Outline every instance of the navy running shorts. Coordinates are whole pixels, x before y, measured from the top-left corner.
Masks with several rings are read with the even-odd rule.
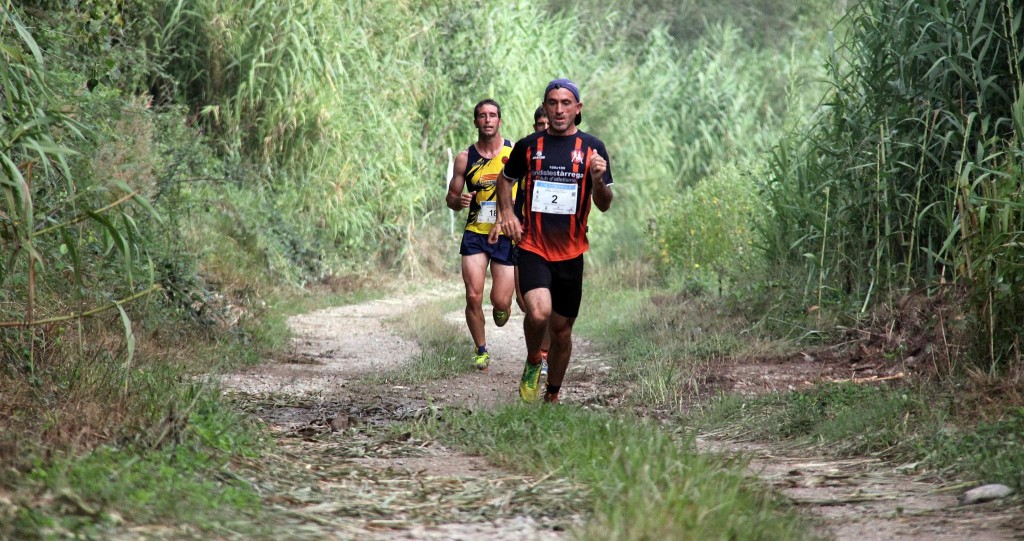
[[[513,247],[512,240],[508,237],[503,235],[498,237],[498,241],[494,244],[488,243],[488,235],[478,233],[470,231],[464,231],[459,253],[463,256],[473,255],[481,253],[487,254],[492,262],[509,266],[514,264]]]

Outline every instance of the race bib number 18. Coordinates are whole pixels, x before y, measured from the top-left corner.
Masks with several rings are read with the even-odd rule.
[[[480,210],[476,218],[476,223],[487,223],[492,224],[496,223],[496,201],[484,201],[480,203]]]
[[[536,181],[533,186],[533,194],[531,211],[543,213],[567,215],[576,213],[579,188],[577,184],[559,183],[544,181]]]

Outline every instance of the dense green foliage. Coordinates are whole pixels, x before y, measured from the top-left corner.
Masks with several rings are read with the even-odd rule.
[[[776,222],[764,230],[769,258],[782,269],[802,265],[804,304],[842,304],[861,311],[875,301],[888,302],[909,290],[958,286],[970,291],[971,301],[965,309],[979,332],[973,358],[986,359],[985,366],[994,367],[1002,360],[1019,360],[1024,320],[1018,306],[1024,284],[1020,239],[1024,226],[1021,198],[1022,131],[1024,127],[1024,79],[1021,75],[1024,5],[1016,2],[963,1],[926,3],[871,0],[859,3],[843,22],[850,35],[838,45],[828,65],[832,87],[819,111],[804,128],[774,149],[767,193]]]
[[[142,411],[131,383],[167,358],[153,351],[167,336],[247,339],[246,316],[259,313],[261,291],[278,284],[304,284],[345,274],[404,272],[408,276],[450,267],[455,242],[447,234],[451,214],[442,205],[449,149],[457,151],[474,139],[470,110],[480,98],[495,97],[504,105],[506,137],[527,134],[542,86],[554,76],[572,76],[584,91],[585,129],[607,139],[618,180],[615,211],[591,220],[597,263],[621,256],[642,260],[667,247],[666,268],[681,262],[735,277],[730,267],[754,266],[748,257],[726,257],[738,243],[746,251],[757,220],[748,167],[775,139],[789,109],[801,110],[795,89],[815,55],[793,55],[789,43],[805,43],[798,17],[771,36],[725,15],[752,9],[778,20],[823,13],[821,2],[808,1],[771,9],[759,2],[724,4],[702,24],[654,16],[660,4],[633,2],[614,5],[432,1],[418,4],[374,2],[266,2],[95,0],[74,3],[43,0],[5,5],[0,28],[4,81],[2,249],[0,321],[8,325],[1,339],[10,381],[33,380],[62,396],[66,376],[110,383],[127,411]],[[95,359],[103,361],[70,370],[63,359]],[[719,190],[728,207],[705,208]],[[693,239],[694,222],[714,233]]]
[[[742,283],[745,277],[760,276],[763,271],[762,254],[757,248],[758,232],[763,229],[767,220],[767,209],[754,188],[755,184],[749,177],[749,173],[734,166],[727,166],[702,180],[695,186],[672,199],[672,204],[664,206],[658,240],[661,246],[659,261],[663,267],[676,268],[703,282],[718,280],[720,288],[723,282]]]
[[[526,133],[544,82],[557,75],[573,76],[582,88],[587,109],[585,129],[607,137],[623,192],[614,222],[595,219],[594,235],[613,237],[597,250],[608,254],[615,245],[639,256],[642,246],[633,242],[652,217],[651,205],[739,156],[750,155],[775,140],[769,134],[787,106],[793,74],[777,67],[790,64],[787,50],[761,52],[744,42],[744,35],[720,16],[721,26],[685,32],[694,43],[683,48],[663,24],[641,29],[629,18],[630,6],[602,11],[601,17],[576,25],[589,12],[587,6],[546,13],[530,3],[434,3],[377,10],[373,1],[357,6],[318,2],[292,4],[188,2],[157,16],[168,40],[169,72],[227,156],[263,166],[240,180],[250,192],[265,193],[254,206],[257,216],[233,215],[244,228],[259,230],[254,248],[267,254],[272,273],[306,280],[362,262],[364,252],[376,248],[382,263],[415,268],[443,247],[436,237],[447,216],[436,202],[443,190],[447,148],[457,151],[472,141],[471,106],[482,97],[494,97],[505,107],[505,135],[513,140]],[[427,239],[413,233],[428,228]]]
[[[223,243],[245,240],[244,270],[303,282],[363,264],[365,251],[377,251],[380,262],[414,269],[440,248],[434,227],[446,223],[436,197],[443,190],[447,148],[457,150],[472,140],[471,105],[483,97],[496,97],[506,110],[506,136],[515,139],[526,133],[542,84],[556,75],[573,76],[584,90],[586,129],[605,136],[614,155],[622,193],[614,221],[595,220],[594,235],[613,237],[597,250],[606,253],[614,246],[644,247],[633,242],[668,195],[731,162],[741,161],[774,141],[773,131],[793,102],[792,91],[814,55],[792,55],[780,33],[768,40],[775,48],[757,49],[763,29],[794,28],[801,16],[822,12],[818,2],[791,3],[784,8],[739,2],[734,12],[761,12],[762,26],[735,27],[725,4],[704,25],[684,16],[635,18],[636,10],[652,14],[659,6],[633,3],[603,8],[596,19],[590,6],[557,6],[555,15],[532,3],[446,2],[382,7],[373,2],[342,5],[328,2],[256,3],[181,1],[146,9],[142,4],[124,4],[120,27],[110,17],[111,10],[82,14],[86,25],[107,24],[146,52],[124,88],[149,90],[158,103],[186,103],[227,165],[228,185],[190,184],[188,195],[219,201],[220,213],[198,216],[199,232],[215,260]],[[215,268],[229,274],[238,261],[224,261]],[[412,233],[425,227],[433,233],[425,239]]]
[[[73,110],[69,105],[71,89],[84,81],[73,73],[46,70],[42,50],[20,17],[5,14],[0,24],[5,54],[0,86],[4,109],[0,126],[3,206],[0,213],[3,248],[0,279],[4,292],[4,305],[24,308],[24,320],[30,322],[60,315],[70,303],[72,310],[134,293],[152,282],[152,276],[139,276],[138,261],[147,248],[143,242],[148,221],[159,218],[146,202],[151,193],[150,163],[136,161],[132,140],[118,136],[121,129],[143,129],[145,112],[136,107],[123,111],[117,97],[99,94],[82,99]],[[118,265],[113,281],[104,265]],[[3,321],[13,314],[4,309]]]
[[[160,170],[142,148],[123,153],[146,170],[121,173],[135,183],[144,177],[155,188],[138,195],[165,201],[156,207],[180,234],[172,249],[198,255],[208,278],[232,284],[284,280],[295,284],[365,268],[367,261],[412,271],[441,264],[448,214],[437,202],[444,188],[447,153],[472,142],[471,106],[482,97],[495,97],[505,106],[505,136],[515,139],[526,133],[543,84],[556,75],[572,76],[582,86],[587,111],[585,128],[607,139],[620,180],[615,214],[593,220],[597,254],[641,257],[658,243],[635,243],[656,222],[663,242],[678,243],[682,226],[664,215],[680,211],[675,194],[731,163],[742,173],[750,159],[773,142],[788,111],[799,103],[793,90],[805,79],[816,55],[794,55],[788,47],[820,36],[821,24],[803,37],[802,18],[823,14],[822,3],[809,1],[779,7],[756,2],[723,3],[706,14],[706,23],[680,13],[664,18],[657,3],[627,2],[611,6],[480,3],[438,2],[382,6],[372,1],[344,4],[316,1],[277,3],[196,0],[161,3],[93,0],[68,8],[60,2],[32,2],[23,12],[39,23],[38,37],[65,81],[63,93],[95,101],[98,94],[131,102],[158,127],[151,139],[174,137]],[[157,262],[184,291],[190,270],[173,261]],[[728,241],[705,241],[705,252],[731,249]],[[760,12],[760,25],[731,13]],[[123,145],[152,143],[142,132]],[[96,110],[98,122],[109,122],[110,109]],[[176,116],[187,123],[184,131],[167,120]],[[155,250],[148,241],[129,255]],[[751,185],[739,179],[733,189]]]
[[[583,90],[585,129],[607,141],[617,182],[614,211],[592,218],[595,264],[655,261],[664,276],[751,293],[782,292],[769,312],[791,325],[807,305],[853,314],[911,291],[968,291],[967,318],[987,369],[1019,358],[1022,329],[1021,180],[1024,78],[1021,73],[1022,8],[1018,2],[901,2],[870,0],[852,6],[831,40],[832,1],[730,0],[712,3],[641,0],[554,2],[549,0],[295,1],[0,0],[0,403],[0,458],[31,457],[43,447],[72,451],[108,440],[161,451],[185,442],[196,456],[220,444],[194,435],[208,430],[239,443],[220,450],[237,453],[251,444],[247,427],[222,427],[230,416],[217,408],[197,418],[202,389],[180,384],[225,358],[254,358],[253,343],[284,332],[249,334],[268,289],[378,273],[413,277],[454,267],[456,248],[443,202],[448,155],[473,142],[472,105],[488,96],[503,104],[505,137],[526,135],[544,83],[556,76],[571,76]],[[655,342],[629,341],[624,377],[643,378],[645,399],[681,404],[703,382],[679,357],[706,362],[736,346],[710,325],[684,326],[676,313]],[[63,464],[34,470],[49,483],[53,471],[74,472]],[[700,335],[695,343],[678,343],[678,333]],[[428,370],[393,377],[430,377]],[[420,337],[440,343],[451,335]]]
[[[812,0],[779,7],[739,0],[695,25],[699,18],[660,19],[658,3],[628,2],[616,5],[431,1],[418,3],[317,1],[279,2],[96,0],[0,1],[0,324],[0,393],[3,424],[0,457],[19,470],[2,480],[6,486],[32,470],[39,490],[69,490],[85,501],[113,501],[108,489],[90,481],[106,463],[144,457],[117,479],[123,494],[145,494],[153,488],[137,475],[168,456],[183,457],[184,478],[216,471],[219,465],[195,460],[205,453],[239,453],[255,444],[251,429],[216,407],[204,408],[211,388],[192,384],[198,374],[256,357],[261,344],[284,339],[279,326],[253,333],[269,289],[382,271],[413,276],[448,268],[456,251],[443,201],[448,155],[473,141],[471,106],[485,96],[504,105],[504,134],[513,140],[527,133],[544,84],[555,76],[572,76],[584,91],[586,129],[607,140],[618,180],[616,210],[591,222],[599,262],[620,254],[643,259],[652,246],[637,242],[678,191],[767,146],[791,102],[791,73],[779,71],[793,24],[736,25],[727,14],[754,8],[781,20],[817,12]],[[168,502],[207,490],[157,469]],[[124,450],[78,461],[75,454],[105,442]],[[41,510],[13,527],[28,528],[54,510]],[[245,502],[249,496],[227,484],[224,493]],[[66,460],[38,460],[48,453]]]
[[[715,2],[705,2],[698,0],[578,0],[575,4],[582,20],[605,17],[609,11],[630,14],[629,18],[621,21],[621,29],[629,36],[642,39],[653,28],[662,28],[675,40],[685,44],[703,38],[710,29],[726,23],[740,29],[744,41],[757,48],[769,50],[787,48],[795,34],[818,30],[821,19],[829,20],[836,8],[832,2],[799,1],[789,2],[777,2],[770,0],[723,0]],[[548,0],[549,9],[555,12],[565,8],[566,2],[559,0]]]
[[[695,284],[749,287],[762,278],[758,231],[770,225],[759,189],[765,154],[779,140],[787,126],[797,123],[822,90],[817,81],[817,68],[826,53],[824,10],[810,2],[800,8],[795,5],[779,9],[810,10],[824,19],[795,19],[796,28],[784,40],[775,35],[772,47],[758,46],[749,27],[742,31],[726,22],[695,38],[683,49],[669,48],[659,66],[642,76],[658,90],[654,100],[644,100],[634,110],[640,112],[639,124],[625,130],[652,136],[627,139],[626,156],[643,161],[642,167],[630,172],[629,180],[637,183],[637,200],[652,202],[652,211],[631,215],[627,222],[648,224],[655,242],[649,244],[663,271]],[[664,77],[666,63],[676,77]]]

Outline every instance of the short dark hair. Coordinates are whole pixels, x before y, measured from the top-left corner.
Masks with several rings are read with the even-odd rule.
[[[475,120],[479,113],[481,107],[485,105],[492,105],[496,107],[499,119],[502,118],[500,105],[493,99],[488,98],[478,102],[474,108],[473,118]]]
[[[543,105],[536,109],[534,116],[534,123],[536,124],[540,118],[548,116],[545,109],[544,109]]]

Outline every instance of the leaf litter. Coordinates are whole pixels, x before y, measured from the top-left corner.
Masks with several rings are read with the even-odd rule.
[[[550,475],[537,478],[504,472],[481,458],[465,455],[400,430],[396,422],[427,419],[437,414],[437,407],[487,407],[514,400],[514,391],[502,388],[517,381],[520,363],[497,357],[488,374],[460,381],[454,393],[450,382],[434,381],[402,388],[360,387],[358,376],[389,367],[378,362],[366,363],[365,358],[386,359],[392,366],[405,360],[400,354],[373,355],[384,344],[394,344],[395,335],[382,331],[381,320],[411,308],[417,299],[392,299],[297,316],[291,322],[305,356],[316,355],[321,362],[298,372],[282,363],[221,379],[240,409],[265,421],[277,445],[274,452],[236,463],[237,475],[261,495],[265,511],[263,527],[279,540],[332,539],[492,541],[496,539],[565,539],[568,530],[584,521],[590,505],[588,489]],[[833,460],[806,450],[761,443],[737,434],[718,433],[697,438],[702,451],[743,455],[753,482],[767,484],[784,495],[816,523],[821,536],[839,539],[1013,539],[1022,531],[1016,505],[985,508],[993,503],[956,507],[955,487],[945,487],[874,458]],[[601,365],[583,355],[565,400],[589,408],[616,407],[625,397],[600,393]],[[514,359],[521,358],[521,325],[508,325],[496,332],[488,328],[488,343]],[[760,381],[765,376],[763,363],[751,362],[745,366],[737,365],[724,382]],[[773,388],[809,385],[817,376],[786,368],[783,381],[768,385]],[[248,539],[223,528],[216,533],[222,539]],[[357,351],[363,360],[350,364]]]
[[[231,394],[240,408],[265,420],[277,444],[275,452],[236,464],[236,472],[262,496],[266,515],[274,517],[275,529],[289,533],[288,539],[324,538],[388,539],[415,532],[418,539],[429,535],[429,527],[439,527],[445,539],[493,539],[495,525],[507,534],[512,533],[503,522],[516,524],[523,534],[530,530],[538,540],[543,530],[556,535],[579,522],[579,510],[587,506],[588,490],[561,478],[516,475],[491,467],[483,459],[460,455],[432,440],[425,440],[395,429],[395,421],[410,421],[438,415],[434,406],[413,401],[388,401],[378,396],[363,404],[305,397]],[[489,524],[478,538],[472,533]],[[461,525],[461,532],[451,530],[453,525]]]

